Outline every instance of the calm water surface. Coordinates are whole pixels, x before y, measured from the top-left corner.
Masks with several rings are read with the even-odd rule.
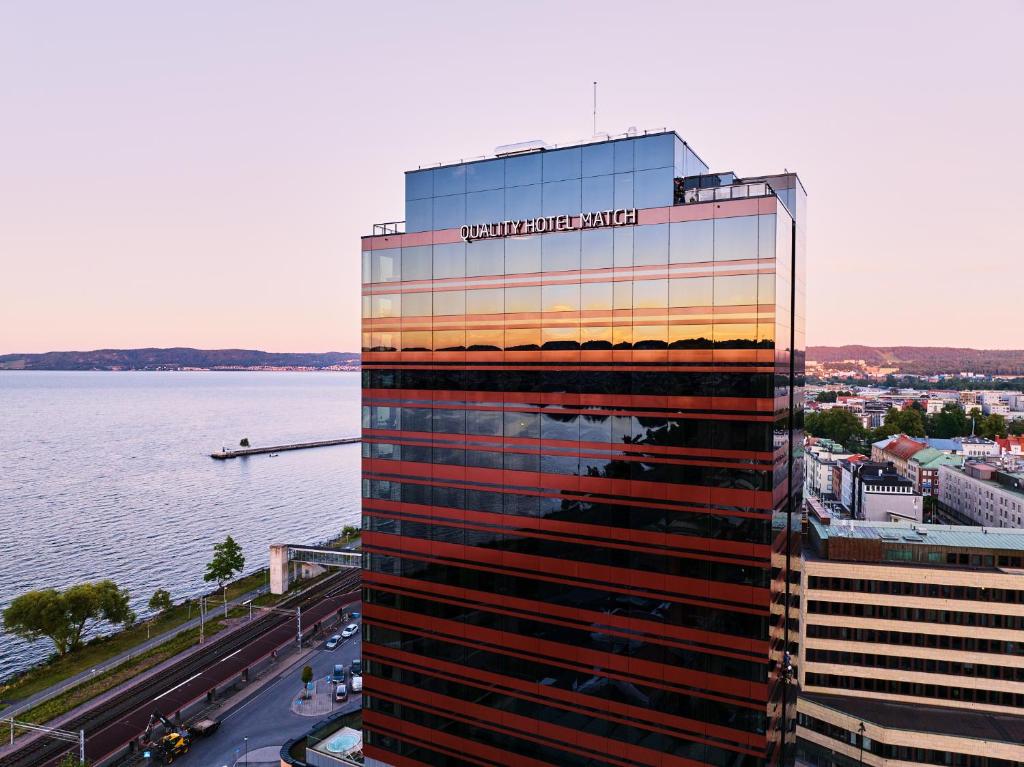
[[[247,571],[266,565],[270,542],[317,542],[336,536],[345,524],[359,524],[359,445],[350,445],[215,461],[208,454],[248,437],[253,446],[359,435],[360,382],[358,373],[187,372],[0,372],[0,512],[4,521],[0,544],[0,610],[22,591],[109,577],[129,589],[140,617],[153,590],[166,587],[176,601],[204,591],[202,576],[213,543],[230,533],[244,548]],[[29,644],[0,631],[0,679],[50,654],[50,640]]]

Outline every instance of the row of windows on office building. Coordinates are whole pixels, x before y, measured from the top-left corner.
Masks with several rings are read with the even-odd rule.
[[[676,508],[657,508],[638,504],[614,503],[568,494],[549,496],[507,492],[498,492],[462,487],[422,485],[406,481],[363,479],[364,507],[368,512],[363,524],[370,530],[375,523],[369,522],[369,511],[380,507],[373,505],[372,500],[397,501],[405,505],[476,511],[494,514],[542,519],[612,528],[620,528],[682,536],[746,542],[767,545],[772,541],[772,520],[763,515],[717,513],[709,507],[699,510]],[[417,511],[406,507],[403,511]]]
[[[1007,629],[1024,629],[1024,615],[1019,616],[944,610],[886,605],[875,605],[844,602],[840,603],[827,601],[808,600],[808,611],[812,613],[891,620],[898,620],[968,626]]]
[[[490,410],[364,405],[362,409],[362,427],[366,429],[423,433],[603,443],[616,444],[624,449],[630,446],[653,445],[669,447],[769,452],[773,450],[774,428],[785,429],[787,424],[759,421],[647,416],[604,415],[595,408],[593,413],[533,412],[494,409]]]
[[[764,732],[765,712],[739,705],[734,701],[715,699],[681,689],[672,691],[646,685],[640,680],[619,680],[607,677],[601,668],[571,669],[543,663],[543,658],[523,659],[501,653],[475,649],[437,639],[373,625],[367,628],[368,643],[391,647],[400,644],[402,651],[533,683],[548,679],[551,686],[594,698],[593,708],[601,711],[601,700],[634,706],[641,717],[645,708],[661,714],[760,734]],[[395,665],[390,675],[388,668],[380,668],[381,677],[424,690],[533,717],[547,708],[537,702],[495,692],[489,695],[479,686],[446,680],[443,675],[424,674]],[[556,708],[546,713],[555,717],[554,722],[572,720],[571,712]],[[374,661],[372,669],[392,665]],[[605,726],[615,726],[605,720]]]
[[[365,568],[370,572],[405,578],[415,583],[438,584],[481,593],[483,601],[503,595],[575,609],[590,610],[598,614],[631,608],[636,605],[656,605],[658,609],[649,609],[647,620],[663,621],[671,626],[759,640],[767,640],[767,609],[764,615],[750,613],[750,605],[742,605],[739,610],[730,610],[727,602],[666,591],[654,591],[626,586],[619,582],[606,584],[590,581],[567,582],[527,577],[471,563],[464,567],[456,564],[434,564],[407,552],[402,555],[378,552],[375,547],[367,546],[368,562]],[[372,578],[367,578],[366,585],[372,585]],[[465,599],[472,599],[473,595],[467,593]]]
[[[853,653],[845,651],[807,649],[806,660],[812,662],[886,669],[960,676],[982,679],[991,679],[1018,682],[1024,682],[1024,668],[962,662],[943,659],[905,657],[867,653]]]
[[[1024,604],[1024,590],[964,586],[944,584],[841,578],[835,577],[809,576],[808,585],[811,590],[825,590],[963,600],[1017,604]],[[1006,563],[1000,562],[1000,566],[1021,567],[1020,558],[1005,557]],[[957,563],[957,553],[949,553],[947,557],[952,557],[952,563]],[[980,554],[978,564],[982,565],[982,558]],[[1016,558],[1016,564],[1010,563]]]
[[[1008,692],[984,688],[977,689],[973,688],[900,681],[887,678],[878,679],[857,675],[851,676],[815,673],[808,672],[805,677],[805,687],[820,687],[838,690],[850,690],[895,695],[928,698],[936,700],[962,702],[1016,708],[1024,708],[1024,694]]]
[[[429,368],[406,367],[399,369],[363,368],[363,389],[434,391],[467,391],[537,393],[582,393],[679,397],[709,396],[746,398],[766,398],[775,396],[777,386],[781,392],[789,386],[787,371],[782,371],[777,375],[765,372],[740,373],[728,372],[678,372],[565,369],[538,366],[534,369],[463,369],[453,366],[433,366]]]
[[[963,637],[944,634],[903,632],[811,624],[806,627],[807,638],[861,642],[874,645],[879,644],[958,651],[1024,656],[1024,641],[1015,642],[971,636]]]
[[[799,726],[845,744],[859,750],[863,746],[864,752],[884,759],[914,764],[937,765],[944,767],[1024,767],[1024,763],[990,757],[984,754],[951,752],[950,751],[886,744],[801,712],[796,717]],[[820,745],[800,738],[797,745],[797,758],[812,767],[858,767],[863,763],[858,759],[847,757],[841,752],[835,752]]]
[[[554,233],[365,251],[362,255],[362,280],[364,284],[595,269],[692,263],[726,262],[749,259],[774,259],[777,249],[789,263],[789,228],[784,226],[777,232],[775,213],[681,222]]]

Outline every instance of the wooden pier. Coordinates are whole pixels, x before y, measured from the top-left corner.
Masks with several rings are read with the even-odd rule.
[[[211,453],[211,458],[219,460],[262,454],[268,454],[303,449],[357,443],[361,441],[361,437],[349,437],[345,438],[263,447],[253,447],[232,449]]]

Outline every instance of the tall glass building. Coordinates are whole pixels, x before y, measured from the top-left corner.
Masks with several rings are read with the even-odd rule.
[[[798,546],[802,435],[804,190],[794,173],[743,178],[710,170],[673,131],[557,148],[519,146],[491,159],[407,172],[405,225],[381,225],[363,240],[363,498],[365,618],[364,753],[368,764],[404,766],[574,765],[594,767],[779,764],[791,760],[794,707],[789,689],[798,631],[797,610],[787,606]]]

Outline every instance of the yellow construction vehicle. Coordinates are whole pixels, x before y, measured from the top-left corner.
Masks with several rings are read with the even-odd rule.
[[[177,758],[187,753],[191,745],[191,734],[188,728],[174,723],[158,711],[153,711],[142,737],[143,747],[152,752],[155,761],[165,764],[171,764]],[[157,741],[153,739],[153,729],[158,722],[163,725],[163,733]]]

